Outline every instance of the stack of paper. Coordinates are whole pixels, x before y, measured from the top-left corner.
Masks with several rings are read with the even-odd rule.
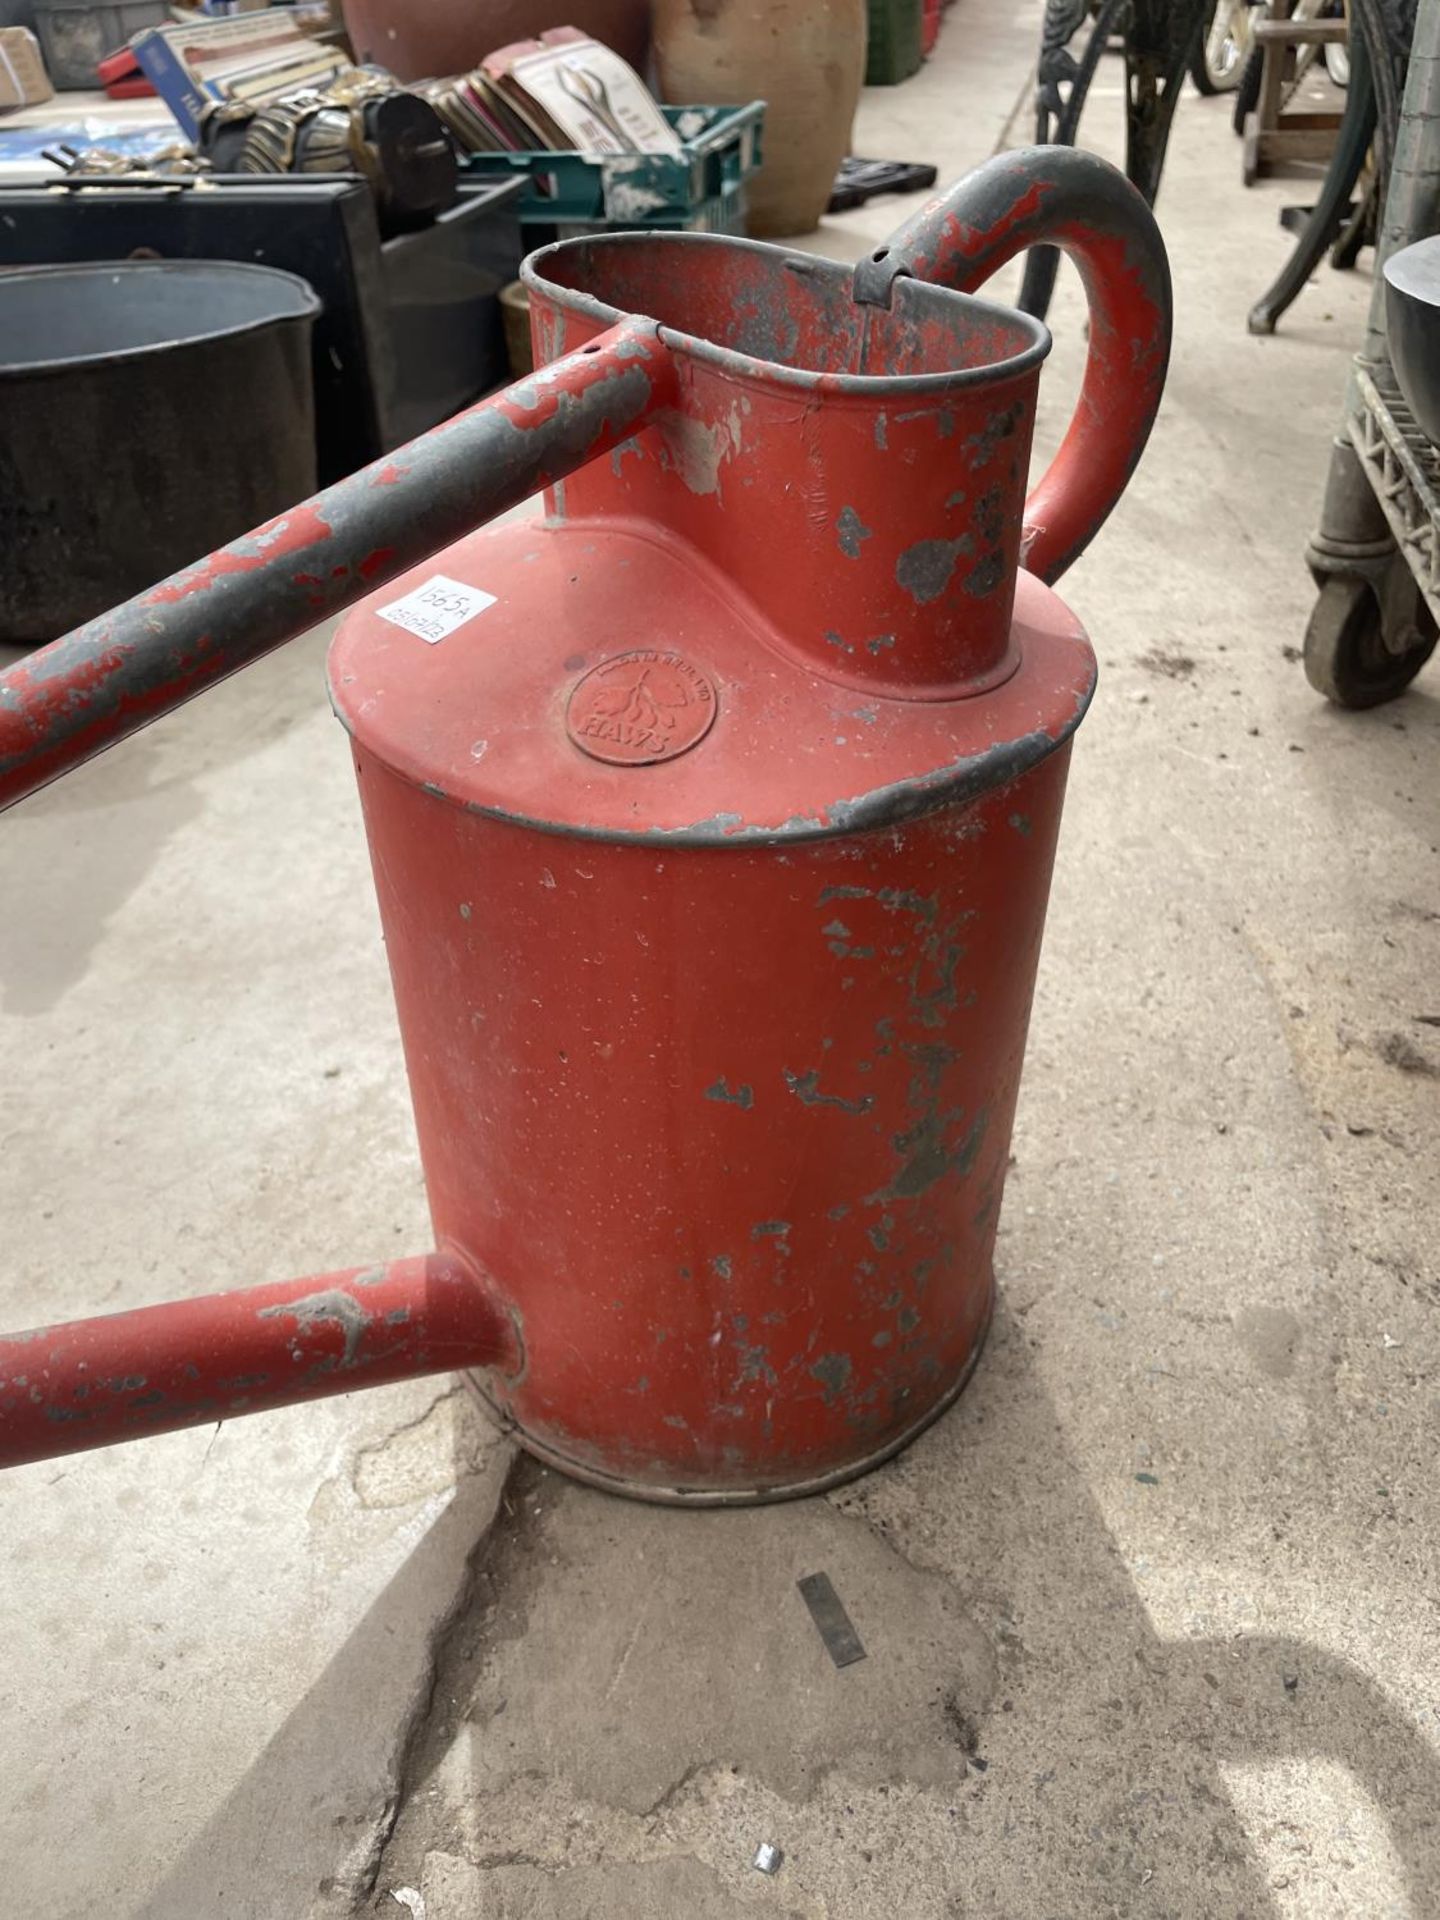
[[[636,72],[612,50],[572,27],[550,29],[537,40],[515,43],[489,55],[475,72],[423,85],[423,90],[462,148],[468,151],[576,150],[589,154],[679,153],[682,145]]]

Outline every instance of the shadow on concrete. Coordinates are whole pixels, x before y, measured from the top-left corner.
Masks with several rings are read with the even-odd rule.
[[[493,1496],[482,1477],[470,1476],[379,1595],[297,1708],[284,1720],[257,1759],[149,1896],[127,1911],[133,1920],[302,1920],[315,1908],[348,1913],[349,1900],[332,1901],[336,1883],[370,1852],[385,1819],[376,1797],[377,1757],[392,1753],[396,1715],[382,1703],[380,1680],[400,1662],[423,1667],[426,1638],[455,1592],[456,1572],[489,1516]],[[216,1596],[217,1615],[227,1606],[244,1607],[244,1592]],[[224,1697],[216,1697],[214,1712],[224,1715]]]
[[[1166,1916],[1278,1914],[1268,1877],[1225,1790],[1224,1766],[1319,1761],[1344,1769],[1384,1819],[1412,1920],[1436,1920],[1440,1762],[1414,1725],[1361,1668],[1307,1643],[1270,1635],[1172,1641],[1160,1638],[1078,1469],[1014,1320],[1001,1311],[989,1351],[963,1401],[902,1459],[832,1500],[722,1514],[647,1509],[568,1484],[522,1460],[506,1493],[511,1518],[477,1548],[468,1599],[439,1648],[431,1706],[410,1747],[406,1800],[376,1889],[375,1912],[392,1884],[417,1884],[426,1847],[464,1855],[477,1821],[430,1789],[455,1739],[467,1739],[481,1828],[486,1792],[534,1789],[536,1834],[508,1830],[506,1863],[542,1847],[544,1786],[558,1781],[567,1807],[604,1787],[597,1758],[608,1745],[623,1776],[628,1741],[666,1742],[659,1803],[674,1808],[702,1765],[739,1765],[759,1789],[794,1793],[794,1873],[804,1874],[807,1796],[839,1781],[851,1794],[912,1782],[934,1797],[896,1809],[894,1844],[956,1875],[949,1913],[1033,1920],[1132,1912]],[[303,1840],[312,1897],[344,1851],[343,1822],[319,1834],[295,1827],[294,1809],[332,1800],[346,1757],[336,1746],[377,1662],[392,1658],[396,1636],[423,1636],[435,1614],[432,1574],[464,1516],[452,1506],[144,1909],[145,1920],[302,1913],[291,1847]],[[824,1660],[792,1582],[810,1528],[867,1644],[867,1661],[838,1673]],[[823,1714],[806,1735],[815,1765],[767,1780],[766,1743],[787,1740],[787,1699],[753,1683],[756,1668],[774,1679],[776,1636],[807,1669],[794,1697],[835,1701],[828,1753]],[[880,1912],[886,1880],[826,1818],[816,1822],[814,1857],[846,1887],[839,1912]],[[858,1740],[844,1691],[868,1683],[868,1713],[898,1721]],[[928,1631],[940,1585],[964,1618],[963,1629]],[[901,1575],[920,1581],[928,1597],[912,1609]],[[705,1830],[705,1807],[692,1811],[687,1850]],[[622,1665],[604,1653],[606,1633],[628,1648]],[[624,1777],[607,1803],[633,1813]]]
[[[202,811],[201,795],[189,777],[156,778],[157,752],[154,743],[141,738],[114,752],[87,778],[59,782],[31,798],[5,831],[9,837],[7,865],[13,878],[22,882],[26,908],[0,917],[0,1004],[7,1013],[29,1016],[49,1011],[84,975],[109,922],[145,879],[164,845]]]
[[[28,798],[4,824],[4,871],[9,888],[24,895],[25,911],[0,915],[0,1009],[20,1016],[45,1013],[85,976],[108,925],[146,878],[166,845],[205,810],[199,778],[242,764],[270,747],[323,710],[325,698],[321,655],[331,624],[190,704],[177,719],[114,747]],[[0,669],[23,657],[27,650],[2,647]]]

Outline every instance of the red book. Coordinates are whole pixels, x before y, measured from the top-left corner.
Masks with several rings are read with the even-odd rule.
[[[142,72],[134,54],[126,45],[97,62],[97,73],[109,97],[121,99],[155,95],[155,89]]]

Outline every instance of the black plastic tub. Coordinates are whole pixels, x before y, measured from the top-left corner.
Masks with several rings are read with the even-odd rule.
[[[0,270],[0,640],[28,645],[48,641],[224,544],[315,490],[316,470],[310,332],[320,305],[307,281],[272,268],[219,262],[123,262]]]

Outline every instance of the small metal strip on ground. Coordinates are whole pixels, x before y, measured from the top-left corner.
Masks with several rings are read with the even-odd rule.
[[[803,1578],[796,1583],[836,1668],[843,1668],[866,1657],[866,1651],[827,1573],[816,1573]]]

